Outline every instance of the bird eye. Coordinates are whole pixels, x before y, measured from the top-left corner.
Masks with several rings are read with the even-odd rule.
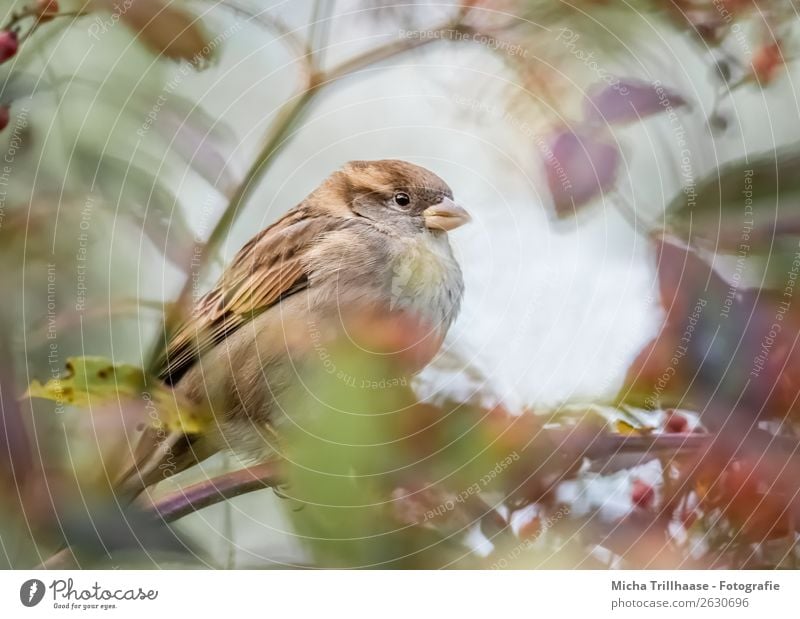
[[[407,193],[403,192],[399,192],[394,195],[394,202],[399,206],[404,207],[409,205],[411,201],[410,197]]]

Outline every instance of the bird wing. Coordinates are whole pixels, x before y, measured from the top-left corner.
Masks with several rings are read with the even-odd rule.
[[[182,323],[170,338],[159,365],[158,376],[173,385],[205,352],[221,342],[234,331],[283,299],[307,287],[306,257],[314,239],[324,233],[340,228],[344,222],[343,218],[326,215],[315,216],[302,209],[294,209],[280,220],[254,237],[240,250],[213,289],[200,299],[190,317]]]
[[[172,386],[186,373],[201,356],[260,313],[308,286],[307,255],[315,239],[328,232],[340,229],[348,224],[345,218],[323,214],[315,215],[301,205],[251,239],[237,254],[214,288],[199,300],[191,316],[181,324],[170,339],[159,364],[158,376]],[[163,478],[159,465],[166,456],[170,457],[172,475],[213,454],[213,450],[203,443],[202,437],[188,436],[176,432],[164,439],[151,430],[145,430],[132,453],[132,461],[126,466],[117,481],[117,486],[134,496],[151,484]]]

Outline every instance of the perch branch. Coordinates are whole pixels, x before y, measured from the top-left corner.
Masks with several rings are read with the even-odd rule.
[[[278,462],[269,462],[222,475],[184,488],[152,502],[150,508],[155,515],[166,522],[172,522],[196,511],[223,501],[252,492],[278,486],[282,482]]]
[[[281,482],[278,462],[270,462],[224,474],[218,477],[201,482],[175,492],[152,502],[145,508],[158,519],[166,523],[172,522],[199,510],[229,499],[262,489],[277,487]],[[80,567],[71,547],[66,547],[55,553],[40,564],[37,569],[76,569]]]
[[[267,488],[276,488],[284,481],[279,461],[273,461],[224,474],[187,487],[150,502],[143,507],[164,523],[171,523],[194,512],[236,497]],[[700,453],[710,448],[715,443],[716,435],[683,434],[640,436],[624,436],[603,434],[595,438],[590,445],[579,449],[581,458],[601,459],[610,455],[629,452],[645,453],[664,452],[689,452]],[[506,526],[492,510],[479,501],[476,515],[491,538],[507,533]],[[74,554],[70,548],[65,548],[42,563],[39,569],[68,569],[78,567]]]
[[[185,488],[152,502],[150,509],[166,522],[172,522],[196,511],[231,498],[267,488],[275,488],[283,482],[279,462],[274,461],[225,474]],[[665,450],[670,451],[695,451],[705,449],[714,441],[714,435],[677,434],[634,437],[605,435],[582,454],[590,458],[602,457],[610,453],[635,451],[648,452]]]

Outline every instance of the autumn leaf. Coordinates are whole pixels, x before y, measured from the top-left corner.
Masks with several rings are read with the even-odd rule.
[[[651,429],[647,428],[637,427],[626,421],[618,418],[613,424],[614,431],[618,434],[626,436],[641,436],[649,433]]]
[[[548,185],[554,204],[556,214],[560,219],[575,215],[580,208],[613,188],[617,178],[617,171],[620,161],[620,153],[616,145],[592,132],[583,129],[575,130],[563,128],[552,135],[548,142],[548,149],[543,162]]]
[[[96,5],[100,8],[119,15],[119,19],[134,31],[141,42],[155,53],[164,55],[174,60],[183,60],[194,62],[198,59],[203,59],[213,50],[197,18],[174,6],[175,2],[156,0],[129,0],[125,4],[125,11],[120,11],[117,0],[96,0]]]
[[[604,83],[596,84],[590,88],[584,106],[584,114],[587,121],[600,123],[619,124],[631,123],[662,112],[666,112],[687,105],[685,98],[675,91],[664,87],[658,82],[649,82],[633,79],[628,79],[615,82],[609,85]]]
[[[158,415],[147,417],[153,427],[189,433],[198,433],[207,428],[210,422],[210,414],[202,408],[191,403],[155,378],[147,378],[143,370],[135,366],[127,364],[115,364],[106,358],[97,356],[67,357],[65,373],[42,384],[38,379],[31,382],[22,398],[41,398],[81,408],[87,408],[122,399],[149,401]]]
[[[800,411],[800,350],[796,335],[800,329],[800,311],[783,297],[785,291],[750,289],[740,287],[725,279],[701,254],[671,238],[663,237],[656,246],[660,295],[665,317],[660,333],[639,354],[629,369],[618,400],[649,408],[676,406],[701,411],[704,426],[714,430],[725,428],[729,431],[746,433],[753,425],[753,419],[799,418]]]

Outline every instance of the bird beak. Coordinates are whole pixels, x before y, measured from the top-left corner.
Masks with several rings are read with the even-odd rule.
[[[426,227],[430,229],[449,231],[457,228],[471,221],[471,218],[467,211],[453,202],[453,201],[446,197],[439,203],[429,207],[422,213]]]

